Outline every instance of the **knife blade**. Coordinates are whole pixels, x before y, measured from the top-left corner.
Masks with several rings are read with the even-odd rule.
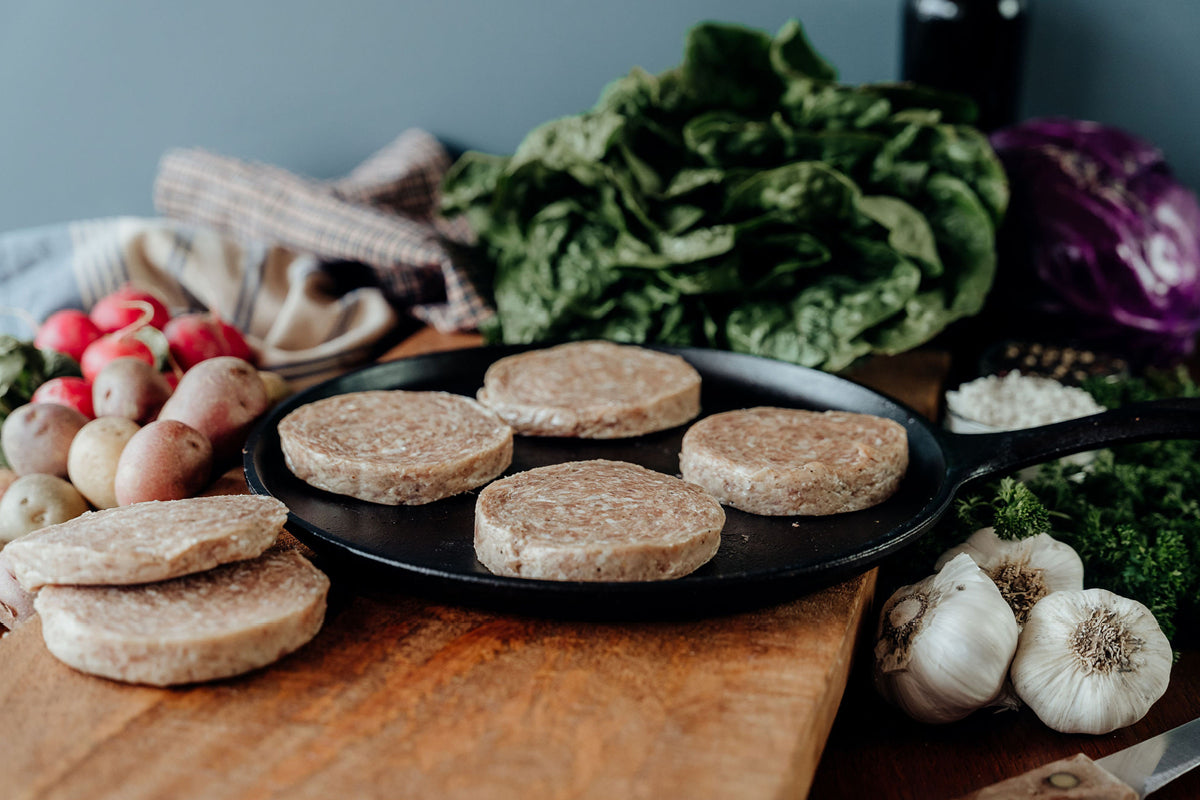
[[[1097,760],[1096,764],[1138,792],[1141,799],[1200,764],[1200,717],[1189,722],[1139,743]]]
[[[1037,800],[1077,798],[1091,800],[1140,800],[1200,764],[1200,717],[1182,725],[1095,761],[1081,753],[1043,766],[964,796],[961,800]]]

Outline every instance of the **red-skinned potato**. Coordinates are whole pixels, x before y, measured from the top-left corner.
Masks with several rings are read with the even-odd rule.
[[[159,419],[148,424],[133,434],[121,452],[114,477],[114,493],[116,502],[120,505],[156,500],[177,500],[196,496],[207,486],[212,476],[213,453],[211,444],[202,433],[179,421]]]
[[[115,493],[115,479],[120,456],[128,442],[141,429],[137,423],[124,417],[108,416],[91,421],[78,432],[71,444],[68,456],[68,477],[77,490],[97,509],[113,508],[118,504]]]
[[[204,360],[184,373],[171,397],[167,400],[159,414],[159,420],[176,420],[191,426],[206,436],[213,446],[215,464],[222,468],[238,456],[253,424],[268,408],[270,399],[255,367],[242,359],[227,356]]]
[[[42,473],[63,478],[67,476],[67,460],[70,444],[75,435],[89,420],[76,409],[54,403],[31,403],[20,406],[7,417],[0,428],[0,445],[11,468],[19,475]]]
[[[109,416],[124,417],[142,425],[153,420],[172,393],[171,387],[163,373],[139,358],[121,357],[109,362],[97,375],[92,387],[92,402],[97,417]]]

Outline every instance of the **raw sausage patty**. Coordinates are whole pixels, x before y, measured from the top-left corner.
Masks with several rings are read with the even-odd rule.
[[[278,423],[280,442],[286,465],[300,479],[317,488],[371,502],[393,505],[420,505],[479,487],[504,471],[512,461],[512,429],[472,399],[451,393],[392,390],[349,393],[326,398],[298,407]]]
[[[601,341],[569,343],[499,359],[488,368],[477,397],[485,405],[493,409],[520,434],[601,439],[632,437],[680,425],[694,418],[700,410],[700,374],[679,356],[634,346]]]
[[[308,642],[322,626],[330,580],[295,551],[272,550],[258,557],[159,583],[130,586],[44,586],[34,603],[41,620],[46,647],[61,661],[81,671],[118,680],[163,686],[224,678],[266,665]]]
[[[478,559],[492,572],[507,576],[568,581],[643,581],[673,578],[690,573],[711,559],[718,549],[725,514],[719,503],[702,489],[677,478],[625,462],[593,460],[557,464],[524,471],[491,484],[480,492],[476,505],[475,548]]]
[[[883,501],[894,493],[909,464],[906,430],[897,422],[872,415],[835,411],[817,412],[784,408],[760,407],[715,414],[693,425],[683,437],[680,459],[682,477],[703,487],[724,504],[752,513],[764,515],[826,515],[863,509]]]
[[[86,513],[74,519],[29,534],[9,544],[4,553],[22,587],[31,591],[47,584],[132,584],[163,580],[208,569],[229,562],[258,556],[275,542],[287,519],[287,506],[273,497],[247,495],[191,498],[169,501],[151,501]]]

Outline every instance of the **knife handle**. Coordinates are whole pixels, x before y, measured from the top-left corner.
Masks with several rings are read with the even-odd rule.
[[[1006,780],[983,788],[961,798],[960,800],[1085,800],[1140,800],[1136,791],[1103,769],[1084,754],[1078,754],[1069,758],[1059,760]]]

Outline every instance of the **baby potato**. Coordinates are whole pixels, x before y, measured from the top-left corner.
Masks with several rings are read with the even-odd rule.
[[[36,473],[54,475],[64,479],[67,475],[67,460],[70,444],[75,435],[89,420],[76,409],[54,403],[29,403],[16,408],[4,421],[0,431],[0,442],[7,460],[14,471],[20,476]]]
[[[186,424],[176,420],[160,419],[146,425],[131,436],[120,455],[114,479],[114,493],[117,504],[124,505],[153,500],[174,500],[197,496],[211,481],[213,466],[213,451],[211,443],[203,434]]]
[[[0,542],[5,544],[30,532],[75,518],[89,510],[88,502],[69,482],[57,476],[32,472],[18,477],[0,499]]]
[[[202,361],[185,372],[172,395],[164,405],[159,415],[159,420],[177,420],[195,428],[212,442],[215,465],[223,468],[237,458],[253,424],[268,408],[269,400],[266,388],[255,367],[240,358],[220,356]]]
[[[68,455],[68,477],[77,490],[95,507],[101,509],[118,506],[115,491],[115,480],[119,458],[129,440],[140,430],[140,426],[132,420],[121,416],[104,416],[87,423],[76,435],[71,444]]]
[[[94,380],[92,390],[93,405],[96,416],[116,416],[128,418],[142,425],[154,419],[172,392],[166,377],[152,365],[138,358],[122,357],[113,360],[103,367]]]

